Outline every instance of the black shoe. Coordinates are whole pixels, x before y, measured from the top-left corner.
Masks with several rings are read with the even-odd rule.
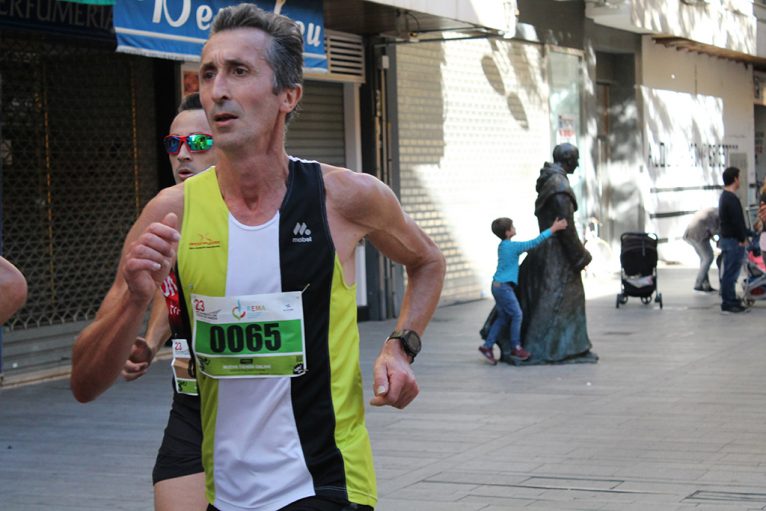
[[[708,293],[712,292],[716,292],[718,290],[707,284],[706,285],[694,287],[695,292],[696,291]]]
[[[747,311],[748,309],[737,304],[733,305],[722,305],[721,307],[721,311],[724,312],[735,313],[739,313]]]

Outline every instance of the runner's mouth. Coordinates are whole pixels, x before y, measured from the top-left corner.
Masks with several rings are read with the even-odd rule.
[[[219,114],[214,115],[214,121],[219,122],[223,122],[237,118],[238,117],[234,115],[229,113],[223,113]]]
[[[184,167],[177,170],[178,177],[182,180],[184,180],[193,175],[194,175],[194,172],[190,169]]]

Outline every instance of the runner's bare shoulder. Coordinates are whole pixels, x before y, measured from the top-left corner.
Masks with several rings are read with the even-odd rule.
[[[345,168],[322,164],[322,168],[329,207],[335,210],[346,219],[371,227],[377,227],[376,219],[381,220],[386,207],[396,203],[396,199],[391,190],[383,183],[372,175],[359,172],[355,172]]]

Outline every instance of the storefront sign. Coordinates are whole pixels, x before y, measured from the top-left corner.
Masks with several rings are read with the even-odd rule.
[[[84,37],[111,40],[115,39],[112,29],[112,6],[89,5],[53,0],[0,0],[0,27],[7,27]]]
[[[118,43],[117,51],[148,56],[188,61],[199,61],[203,43],[207,40],[213,18],[220,9],[241,3],[240,0],[130,0],[119,0],[114,7],[114,25]],[[302,31],[304,40],[304,69],[312,71],[327,71],[327,65],[324,43],[323,4],[321,0],[284,0],[268,1],[258,0],[252,3],[265,10],[278,12],[296,21]]]

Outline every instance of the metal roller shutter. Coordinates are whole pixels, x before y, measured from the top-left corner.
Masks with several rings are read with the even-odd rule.
[[[299,113],[291,122],[288,128],[286,140],[286,147],[288,154],[298,157],[338,166],[346,167],[343,92],[343,84],[339,83],[312,81],[307,81],[304,85],[304,94],[300,106]]]
[[[6,323],[2,349],[3,371],[8,382],[17,374],[47,370],[67,365],[74,338],[96,312],[113,279],[125,235],[145,203],[155,194],[157,187],[156,139],[154,112],[154,75],[150,59],[114,54],[110,45],[82,42],[72,44],[38,35],[0,34],[0,74],[3,80],[0,117],[3,122],[0,156],[2,164],[3,252],[28,278],[29,296],[25,306]]]

